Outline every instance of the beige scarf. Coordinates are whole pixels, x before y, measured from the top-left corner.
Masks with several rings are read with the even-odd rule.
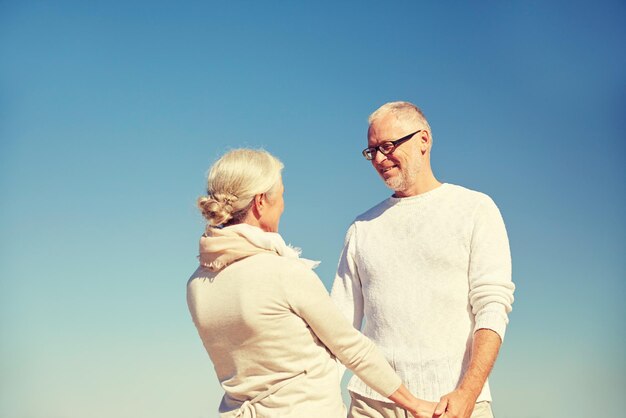
[[[216,272],[241,259],[261,253],[268,253],[295,259],[312,269],[318,266],[321,262],[300,258],[300,249],[287,245],[278,233],[266,232],[257,227],[242,223],[222,228],[208,228],[207,232],[200,238],[200,264],[211,271]]]

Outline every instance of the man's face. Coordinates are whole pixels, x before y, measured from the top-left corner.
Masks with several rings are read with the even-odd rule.
[[[397,146],[392,153],[385,155],[377,151],[371,163],[388,187],[395,191],[396,197],[405,197],[410,195],[410,190],[416,183],[418,174],[422,166],[422,155],[420,151],[420,134],[418,133],[412,139]],[[420,126],[409,126],[398,121],[394,115],[389,114],[374,121],[368,130],[368,147],[372,147],[403,137],[412,132],[421,128]]]

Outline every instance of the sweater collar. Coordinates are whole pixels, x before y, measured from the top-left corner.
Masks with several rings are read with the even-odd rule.
[[[427,192],[418,195],[407,197],[398,198],[393,196],[393,195],[388,198],[389,205],[406,204],[410,204],[425,201],[438,195],[445,191],[450,185],[447,183],[443,183],[435,188]]]
[[[263,253],[276,254],[280,256],[295,259],[312,269],[318,266],[319,262],[306,259],[300,257],[301,250],[286,244],[281,236],[277,233],[266,232],[257,227],[243,223],[221,228],[209,227],[200,240],[200,251],[199,259],[202,266],[207,268],[211,271],[216,272],[237,261],[250,256]]]

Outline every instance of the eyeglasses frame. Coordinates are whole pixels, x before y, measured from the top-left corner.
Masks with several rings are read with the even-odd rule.
[[[417,134],[425,130],[422,129],[416,131],[398,139],[390,141],[386,141],[379,145],[375,147],[370,147],[366,148],[362,151],[362,155],[369,161],[373,160],[375,157],[375,152],[380,152],[384,155],[388,155],[393,153],[398,146],[414,137]],[[389,150],[385,152],[382,147],[388,144],[390,144],[394,147]],[[371,158],[367,156],[371,154]]]

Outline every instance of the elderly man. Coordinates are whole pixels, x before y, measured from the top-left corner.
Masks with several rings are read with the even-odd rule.
[[[332,291],[332,298],[352,323],[377,344],[410,390],[419,398],[439,402],[435,415],[447,418],[492,417],[488,376],[496,359],[505,331],[513,299],[514,286],[511,280],[511,263],[507,234],[498,208],[487,195],[455,185],[439,182],[433,174],[430,163],[432,136],[430,127],[421,110],[408,102],[392,102],[379,107],[369,118],[368,146],[363,153],[388,187],[394,191],[393,195],[358,217],[349,228]],[[349,417],[405,417],[405,412],[378,395],[355,376],[348,385],[352,399]]]

